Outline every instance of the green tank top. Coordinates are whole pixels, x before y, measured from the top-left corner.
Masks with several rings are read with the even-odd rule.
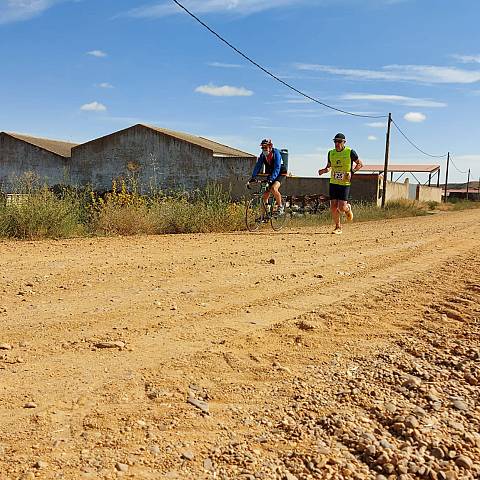
[[[347,176],[346,174],[351,173],[351,150],[349,147],[345,147],[342,151],[338,152],[336,149],[330,150],[329,155],[329,159],[331,167],[331,176],[330,183],[340,185],[347,186],[351,185],[350,180],[346,180]]]

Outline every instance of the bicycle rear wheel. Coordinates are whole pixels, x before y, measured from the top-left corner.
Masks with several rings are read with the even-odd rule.
[[[245,217],[245,221],[247,229],[252,232],[257,230],[263,222],[264,220],[265,213],[261,197],[255,197],[246,202]]]
[[[286,209],[285,208],[283,212],[284,213],[280,214],[278,212],[274,212],[271,217],[270,220],[271,226],[274,231],[278,231],[282,229],[285,224],[287,217]]]

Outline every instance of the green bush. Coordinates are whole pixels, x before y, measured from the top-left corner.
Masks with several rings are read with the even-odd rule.
[[[155,221],[146,205],[124,205],[124,206],[107,203],[105,203],[100,210],[91,216],[89,228],[94,233],[104,235],[125,235],[148,234],[156,233]]]
[[[221,203],[210,203],[204,199],[198,199],[194,202],[190,202],[185,198],[168,198],[156,201],[151,205],[150,209],[156,228],[156,233],[182,233],[211,232],[232,231],[244,228],[244,209],[243,205],[231,203],[219,204]]]
[[[39,190],[22,196],[16,202],[0,207],[0,236],[24,239],[49,238],[60,238],[77,236],[85,233],[85,227],[83,223],[83,211],[80,204],[73,198],[58,199],[54,194],[46,189]]]
[[[22,194],[12,203],[0,205],[0,237],[6,237],[26,239],[71,237],[82,235],[121,235],[214,232],[223,232],[245,230],[244,215],[244,204],[232,202],[228,191],[215,184],[208,185],[205,189],[191,192],[177,192],[169,195],[157,193],[150,197],[142,195],[122,181],[118,184],[113,181],[111,192],[101,196],[88,189],[58,188],[54,194],[45,187],[40,187],[33,176],[26,176],[18,185],[17,192]],[[353,207],[355,222],[425,215],[435,210],[456,210],[480,207],[480,202],[460,202],[443,204],[400,200],[387,203],[384,209],[368,203],[355,203]],[[329,208],[317,214],[294,214],[289,223],[292,227],[327,225],[333,223]]]
[[[117,235],[180,233],[211,232],[239,230],[243,227],[243,206],[231,202],[229,193],[224,191],[220,185],[208,185],[205,190],[197,190],[193,192],[177,192],[170,195],[157,195],[149,198],[142,196],[135,192],[129,192],[123,181],[119,189],[114,183],[112,191],[103,197],[99,197],[91,192],[91,200],[88,206],[90,213],[90,230],[96,234]]]

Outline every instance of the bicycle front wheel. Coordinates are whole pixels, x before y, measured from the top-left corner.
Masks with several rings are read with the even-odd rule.
[[[264,220],[264,210],[261,197],[256,197],[251,199],[246,203],[245,216],[245,221],[247,229],[252,232],[258,230],[260,226]]]
[[[285,224],[287,218],[287,214],[285,209],[282,213],[274,212],[271,217],[270,220],[271,226],[274,231],[278,231],[282,229]]]

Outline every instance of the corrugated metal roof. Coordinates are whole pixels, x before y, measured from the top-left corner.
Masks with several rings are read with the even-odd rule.
[[[256,157],[255,155],[236,149],[227,146],[202,137],[196,136],[189,134],[145,124],[140,124],[143,126],[167,135],[183,140],[208,149],[212,150],[215,156],[245,157]]]
[[[402,172],[417,172],[432,173],[439,169],[441,165],[431,164],[424,164],[426,165],[418,164],[414,164],[410,165],[406,164],[393,164],[388,166],[388,172],[393,172],[397,173]],[[384,172],[384,165],[364,165],[360,171],[361,172]]]
[[[12,132],[1,132],[3,133],[17,139],[36,146],[48,151],[56,154],[66,158],[71,158],[71,149],[78,144],[74,143],[67,142],[37,137],[33,137],[28,135],[20,134]]]

